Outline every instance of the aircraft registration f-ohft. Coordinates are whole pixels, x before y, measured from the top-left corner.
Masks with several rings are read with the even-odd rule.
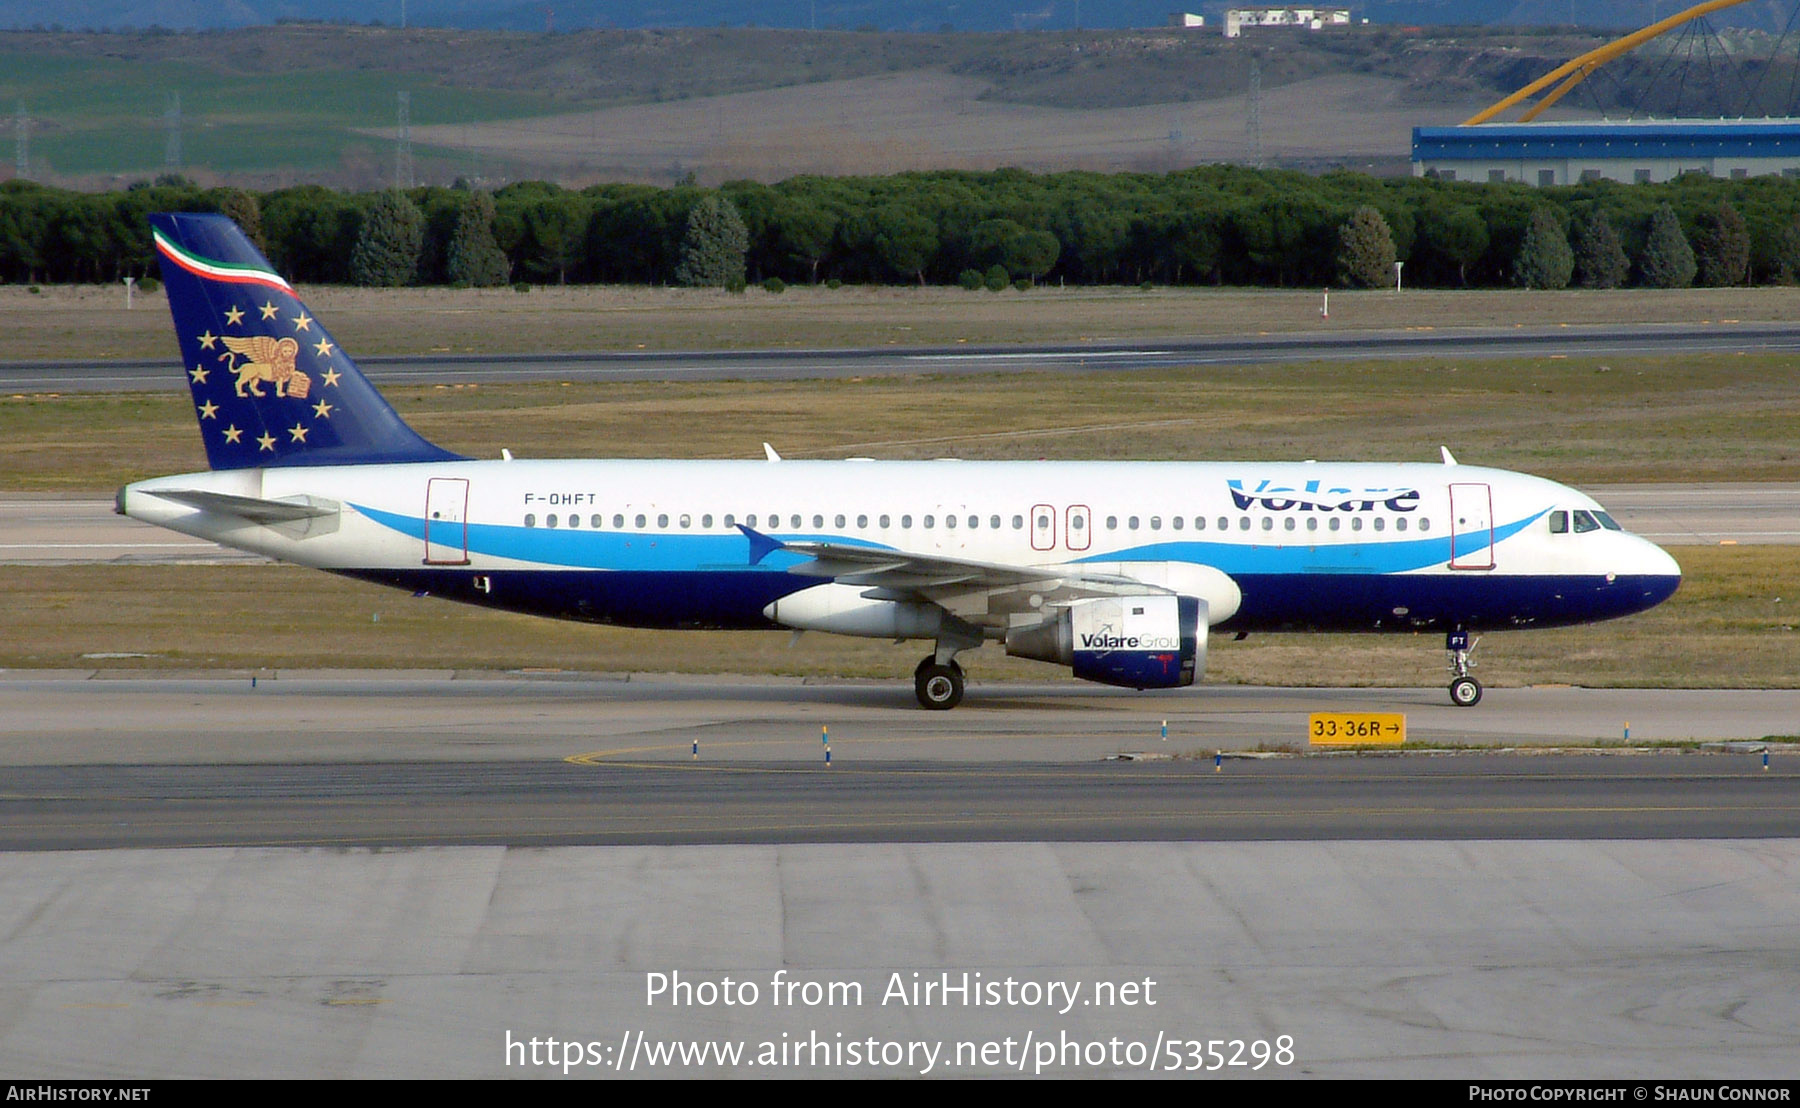
[[[1680,567],[1658,546],[1624,531],[1589,496],[1543,478],[1455,463],[1409,463],[800,461],[610,460],[469,460],[429,443],[407,426],[235,225],[221,215],[153,215],[153,236],[211,471],[133,482],[117,494],[121,514],[268,557],[467,603],[572,620],[655,628],[782,628],[934,643],[914,673],[917,698],[926,708],[953,708],[965,693],[958,653],[995,640],[1010,654],[1063,666],[1085,680],[1138,689],[1190,686],[1202,675],[1210,634],[1261,631],[1445,632],[1453,704],[1475,705],[1483,689],[1468,671],[1472,631],[1563,626],[1627,615],[1658,605],[1679,587]]]

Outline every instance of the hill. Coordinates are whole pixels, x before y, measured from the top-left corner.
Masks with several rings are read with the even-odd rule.
[[[292,24],[193,34],[0,32],[0,105],[21,105],[29,118],[29,177],[103,188],[174,167],[198,179],[268,187],[309,180],[365,189],[393,180],[397,93],[409,94],[415,180],[553,178],[573,183],[602,179],[666,180],[696,168],[706,178],[1014,164],[1037,168],[1160,168],[1257,157],[1245,120],[1252,65],[1260,72],[1263,160],[1299,166],[1403,167],[1412,124],[1449,123],[1607,38],[1605,34],[1557,29],[1464,29],[1431,37],[1377,25],[1327,33],[1267,33],[1237,38],[1175,30],[976,34],[906,34],[748,29],[602,30],[557,34]],[[1655,84],[1657,57],[1625,61],[1616,78],[1569,99],[1567,114],[1592,114]],[[1731,114],[1729,89],[1716,81],[1691,83],[1703,97],[1686,114]],[[1792,61],[1762,84],[1789,92]],[[755,107],[778,89],[780,115],[759,117]],[[1760,39],[1748,38],[1740,68],[1749,73]],[[178,94],[179,159],[169,139]]]
[[[297,20],[400,26],[404,9],[406,25],[474,30],[571,31],[596,29],[745,27],[923,32],[1155,28],[1163,25],[1174,8],[1204,14],[1216,25],[1224,8],[1243,5],[1234,0],[1195,0],[1179,5],[1163,0],[1018,0],[974,4],[924,0],[587,0],[559,0],[553,6],[517,0],[7,0],[0,0],[0,29],[125,30],[129,29],[220,30]],[[1375,25],[1477,26],[1576,25],[1597,28],[1636,28],[1671,13],[1672,6],[1656,0],[1362,0],[1344,4]],[[1788,25],[1793,0],[1754,0],[1713,16],[1716,26],[1750,27],[1778,33]]]

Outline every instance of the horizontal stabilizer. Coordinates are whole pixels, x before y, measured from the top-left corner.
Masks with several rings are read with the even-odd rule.
[[[341,510],[339,504],[308,498],[301,500],[272,500],[228,494],[204,490],[172,489],[144,490],[148,494],[203,510],[236,517],[262,524],[289,522],[333,516]]]

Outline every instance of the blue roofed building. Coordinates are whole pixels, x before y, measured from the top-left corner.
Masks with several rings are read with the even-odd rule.
[[[1627,183],[1665,181],[1690,173],[1736,178],[1774,174],[1800,178],[1800,118],[1750,120],[1699,120],[1691,119],[1530,123],[1492,123],[1458,126],[1426,126],[1413,128],[1412,161],[1414,174],[1463,181],[1517,181],[1540,186],[1561,185],[1603,179]]]

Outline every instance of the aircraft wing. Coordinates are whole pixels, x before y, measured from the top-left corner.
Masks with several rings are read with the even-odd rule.
[[[812,559],[788,568],[789,573],[867,587],[866,599],[930,602],[970,622],[1036,611],[1092,597],[1168,593],[1174,590],[1131,577],[1085,570],[1074,564],[1039,566],[983,562],[939,555],[897,551],[842,543],[806,541],[783,542],[764,536],[763,555],[776,549],[807,556]]]

